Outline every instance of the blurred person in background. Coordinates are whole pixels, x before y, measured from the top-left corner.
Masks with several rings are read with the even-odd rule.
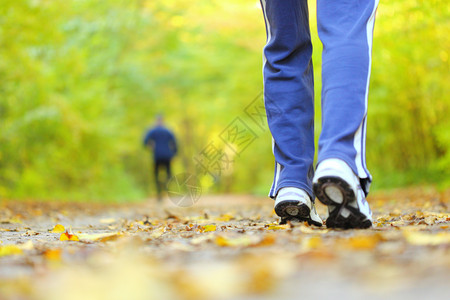
[[[144,146],[150,149],[153,154],[153,161],[154,175],[157,192],[158,201],[162,201],[162,189],[167,190],[167,184],[171,176],[171,161],[177,152],[177,145],[175,136],[172,131],[167,128],[164,124],[164,118],[160,113],[156,118],[156,125],[147,131],[144,138]],[[164,180],[160,180],[160,172],[161,168],[165,169],[166,176]]]
[[[326,221],[327,227],[338,228],[366,228],[372,226],[372,213],[366,200],[372,178],[366,166],[365,151],[366,122],[374,21],[378,0],[317,1],[317,13],[318,33],[323,45],[322,62],[322,130],[319,141],[318,162],[316,172],[313,166],[315,149],[314,140],[314,88],[312,58],[312,45],[309,24],[308,0],[261,0],[266,27],[267,43],[263,52],[264,97],[269,127],[273,137],[272,147],[275,158],[275,174],[269,197],[275,199],[275,211],[283,223],[292,220],[307,221],[311,224],[322,226],[322,221],[315,210],[314,203],[315,196],[328,207],[329,216]]]

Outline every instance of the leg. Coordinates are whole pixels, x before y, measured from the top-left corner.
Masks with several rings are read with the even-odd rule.
[[[313,72],[311,59],[312,51],[312,45],[310,39],[307,0],[261,0],[266,25],[267,43],[264,49],[264,64],[263,68],[264,82],[264,96],[268,122],[273,138],[273,151],[275,158],[275,172],[274,181],[269,195],[274,199],[280,189],[286,187],[294,187],[306,191],[312,199],[312,187],[314,144]]]
[[[264,49],[264,96],[268,122],[273,138],[273,151],[275,158],[275,172],[274,181],[269,196],[276,199],[274,208],[282,223],[289,221],[306,221],[317,226],[321,226],[322,222],[315,209],[313,199],[312,186],[314,147],[314,117],[313,92],[312,45],[310,39],[307,0],[261,0],[266,24],[267,36],[267,44]]]
[[[367,195],[371,180],[371,176],[366,167],[365,154],[365,140],[368,93],[371,61],[372,41],[375,13],[378,0],[357,1],[351,0],[334,1],[318,0],[317,7],[319,36],[324,46],[322,68],[322,131],[319,142],[319,150],[318,163],[329,158],[337,158],[346,162],[353,171],[360,179],[363,190]]]
[[[171,172],[171,162],[172,161],[168,160],[164,162],[165,167],[166,171],[166,180],[164,184],[164,190],[167,192],[168,185],[169,181],[171,178],[172,177]]]
[[[161,199],[161,186],[159,178],[159,171],[161,162],[159,160],[155,160],[154,163],[154,174],[155,182],[157,193],[157,198],[159,202]]]
[[[169,160],[167,160],[166,165],[166,171],[168,181],[172,176],[171,169],[171,161]]]
[[[318,0],[317,4],[319,35],[324,45],[322,75],[322,109],[323,127],[319,142],[319,154],[318,165],[314,179],[314,190],[316,195],[321,202],[328,205],[329,215],[326,221],[327,227],[346,228],[369,228],[372,224],[372,213],[365,197],[368,193],[371,177],[366,167],[365,158],[365,137],[368,93],[371,58],[372,36],[374,21],[378,0],[359,1],[355,0],[344,0],[331,3],[324,0]]]

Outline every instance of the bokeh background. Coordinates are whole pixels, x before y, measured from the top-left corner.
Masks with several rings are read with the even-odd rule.
[[[136,201],[154,195],[150,155],[142,145],[144,131],[153,123],[155,114],[162,113],[178,137],[180,152],[174,162],[174,173],[198,173],[194,157],[213,141],[227,153],[226,145],[220,143],[220,134],[238,117],[251,124],[244,109],[260,97],[262,89],[262,49],[266,39],[263,19],[259,2],[254,0],[164,0],[2,0],[0,7],[0,197],[10,199],[36,199],[106,201]],[[432,185],[439,189],[450,187],[450,93],[449,86],[450,14],[448,2],[444,0],[381,0],[376,19],[369,109],[367,149],[368,165],[374,176],[373,191],[415,185]],[[267,194],[274,174],[270,132],[265,128],[258,128],[249,125],[258,136],[246,149],[231,157],[232,161],[215,181],[205,179],[203,185],[207,193],[238,193]],[[317,36],[314,1],[309,1],[313,36],[316,91],[316,135],[320,134],[320,77],[321,45]]]

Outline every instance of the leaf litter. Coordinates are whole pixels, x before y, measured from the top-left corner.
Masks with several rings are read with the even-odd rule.
[[[370,199],[374,213],[374,227],[368,230],[335,230],[310,226],[306,223],[291,223],[279,225],[270,200],[259,198],[219,196],[202,198],[201,203],[189,208],[179,208],[167,203],[161,206],[153,203],[122,205],[20,202],[0,202],[0,299],[221,299],[269,299],[284,296],[296,299],[300,288],[304,297],[335,298],[339,296],[345,297],[349,291],[357,298],[378,299],[383,296],[408,299],[418,299],[424,295],[432,298],[449,293],[450,265],[450,218],[447,210],[449,195],[444,193],[409,195],[407,190],[397,194],[377,195]],[[326,207],[318,206],[319,215],[326,218]],[[333,294],[322,287],[324,281]]]

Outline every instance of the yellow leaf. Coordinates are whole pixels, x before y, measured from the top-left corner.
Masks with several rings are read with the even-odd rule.
[[[221,236],[217,236],[215,240],[216,245],[223,247],[244,247],[252,245],[256,245],[257,243],[261,241],[261,239],[255,236],[242,236],[233,238],[231,237]]]
[[[55,225],[53,229],[49,232],[54,233],[64,233],[66,230],[63,225],[59,224],[58,224],[56,225]]]
[[[219,217],[214,219],[218,220],[216,221],[228,222],[233,219],[234,219],[234,216],[230,214],[224,214]]]
[[[413,213],[409,213],[411,214],[402,215],[404,216],[400,217],[404,220],[411,221],[415,219],[416,217],[417,216]]]
[[[390,220],[387,218],[388,217],[383,216],[379,217],[377,219],[378,222],[384,222],[382,223],[387,222]]]
[[[345,245],[352,249],[359,250],[369,250],[373,249],[377,246],[380,241],[380,236],[376,235],[364,236],[366,235],[360,235],[362,236],[357,236],[349,238]]]
[[[242,244],[242,240],[233,239],[227,238],[223,236],[217,236],[215,240],[215,243],[219,246],[223,247],[230,246],[238,246],[238,244]],[[245,241],[247,241],[246,239]],[[247,244],[246,242],[245,244]]]
[[[216,225],[210,224],[211,225],[206,225],[202,228],[204,228],[203,231],[203,232],[207,232],[216,231]]]
[[[48,249],[44,251],[43,254],[46,259],[54,261],[60,261],[61,259],[61,249]]]
[[[392,221],[391,224],[390,222],[391,226],[396,226],[398,227],[406,225],[404,224],[406,223],[402,220],[398,220],[400,221]]]
[[[66,232],[61,234],[60,239],[60,241],[79,241],[79,240],[78,236],[71,234],[66,230]]]
[[[69,238],[70,241],[79,241],[79,240],[78,236],[74,235],[71,235]]]
[[[441,232],[436,234],[428,233],[416,232],[404,231],[403,233],[406,239],[410,244],[417,245],[432,245],[449,244],[450,242],[450,232]]]
[[[87,241],[97,241],[104,242],[114,240],[123,235],[122,234],[121,232],[113,232],[111,233],[105,233],[85,234],[79,234],[78,237],[80,240]]]
[[[154,230],[150,235],[150,237],[154,239],[159,237],[162,236],[165,231],[165,227],[163,226],[159,227],[159,228]]]
[[[15,223],[19,224],[23,222],[22,221],[19,216],[16,216],[8,220],[8,223],[12,223],[11,224]]]
[[[266,235],[265,235],[261,241],[260,240],[257,244],[251,245],[254,246],[259,246],[257,247],[265,246],[269,246],[274,244],[276,240],[275,234],[271,233]]]
[[[306,250],[316,249],[322,246],[323,245],[322,240],[323,239],[319,236],[313,236],[308,239],[305,240],[302,245],[303,249]]]
[[[276,230],[287,229],[290,227],[287,225],[269,225],[267,228],[267,230]]]
[[[5,256],[11,255],[15,255],[22,254],[23,252],[23,250],[19,247],[15,245],[6,245],[4,246],[0,246],[0,257]]]

